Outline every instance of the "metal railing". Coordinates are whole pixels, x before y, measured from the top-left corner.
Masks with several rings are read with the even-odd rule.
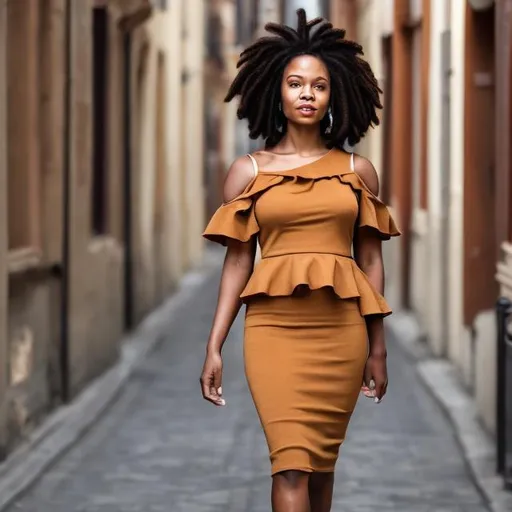
[[[503,476],[505,488],[512,491],[512,303],[508,298],[502,297],[496,302],[497,324],[497,444],[497,472]]]

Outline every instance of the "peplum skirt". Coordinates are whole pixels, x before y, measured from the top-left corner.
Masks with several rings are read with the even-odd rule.
[[[368,345],[366,325],[357,299],[340,299],[329,286],[320,289],[284,297],[257,296],[248,301],[245,320],[244,361],[247,380],[268,444],[272,475],[285,470],[299,470],[307,472],[332,472],[362,385],[364,368],[368,355]]]

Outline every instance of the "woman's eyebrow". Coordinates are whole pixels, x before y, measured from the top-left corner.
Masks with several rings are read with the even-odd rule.
[[[301,75],[295,74],[291,74],[287,77],[288,79],[293,77],[296,78],[301,78],[299,79],[305,78]],[[321,80],[328,81],[328,79],[323,76],[319,76],[314,79],[316,80]]]

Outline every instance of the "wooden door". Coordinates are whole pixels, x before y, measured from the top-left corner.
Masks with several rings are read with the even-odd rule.
[[[494,8],[481,12],[476,12],[468,7],[467,11],[466,44],[466,71],[464,169],[464,324],[470,327],[479,312],[493,307],[498,291],[495,275],[496,256],[495,243],[495,121]]]

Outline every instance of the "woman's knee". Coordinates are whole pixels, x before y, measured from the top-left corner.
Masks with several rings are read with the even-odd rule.
[[[274,480],[287,487],[291,489],[298,489],[308,485],[309,479],[310,474],[306,472],[298,470],[286,470],[278,473],[274,475]]]
[[[334,472],[318,472],[310,474],[309,484],[311,488],[316,489],[322,489],[326,487],[332,487],[334,483]]]

